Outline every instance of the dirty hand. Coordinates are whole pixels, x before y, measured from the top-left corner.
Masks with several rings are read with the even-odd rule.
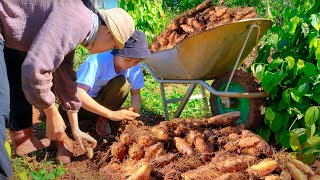
[[[83,152],[84,151],[85,151],[84,145],[82,144],[86,141],[89,145],[90,144],[92,149],[96,147],[97,143],[97,141],[92,137],[88,134],[84,132],[79,129],[72,132],[73,136],[80,146]]]
[[[122,109],[117,111],[112,111],[112,112],[109,116],[108,118],[111,120],[115,121],[130,120],[134,120],[136,118],[141,116],[137,113],[133,112],[133,110],[132,109],[126,110],[127,109]]]
[[[44,110],[45,113],[47,118],[46,121],[46,135],[50,140],[54,140],[61,141],[65,132],[66,126],[63,119],[55,106],[52,106],[52,107],[45,109]]]

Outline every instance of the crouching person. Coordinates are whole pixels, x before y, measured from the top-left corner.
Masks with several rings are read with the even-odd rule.
[[[142,99],[141,100],[140,90],[144,85],[143,75],[141,66],[139,63],[142,59],[150,58],[151,54],[148,48],[146,37],[143,32],[136,30],[134,33],[125,44],[124,49],[114,49],[110,51],[92,55],[88,57],[84,63],[80,66],[77,72],[78,94],[82,102],[82,107],[79,111],[79,119],[96,119],[96,132],[101,136],[106,136],[111,133],[111,129],[109,125],[108,120],[114,121],[131,120],[135,117],[139,117],[139,113]],[[126,99],[130,91],[131,95],[131,106],[128,110],[120,108]]]

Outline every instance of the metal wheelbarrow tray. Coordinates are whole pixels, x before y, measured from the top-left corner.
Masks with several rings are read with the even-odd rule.
[[[151,59],[147,59],[145,66],[153,76],[160,84],[166,119],[169,119],[167,103],[182,101],[174,116],[178,118],[186,103],[189,99],[196,85],[199,84],[203,91],[202,95],[205,96],[204,89],[208,89],[211,94],[224,98],[225,103],[228,107],[228,98],[256,98],[265,97],[267,93],[261,92],[256,93],[238,92],[227,92],[229,86],[232,80],[234,73],[238,67],[257,44],[258,41],[268,29],[272,26],[272,21],[262,18],[255,18],[238,21],[215,27],[211,29],[185,39],[176,45],[174,48],[153,53]],[[163,85],[164,83],[185,84],[191,84],[184,97],[171,100],[166,100]],[[231,72],[228,84],[224,91],[217,91],[204,81],[211,80],[227,72]],[[206,97],[202,97],[205,101],[206,108],[208,108]]]

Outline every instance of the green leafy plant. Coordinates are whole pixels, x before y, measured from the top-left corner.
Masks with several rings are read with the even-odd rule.
[[[256,63],[251,66],[251,69],[256,78],[261,81],[261,85],[270,96],[268,100],[268,106],[264,109],[266,126],[260,128],[257,132],[267,140],[274,133],[276,142],[286,148],[290,148],[294,151],[293,155],[295,155],[305,162],[309,163],[313,162],[320,152],[320,131],[319,127],[320,123],[319,113],[320,93],[320,37],[319,33],[320,25],[320,2],[313,0],[296,0],[287,6],[283,13],[283,25],[271,27],[271,31],[274,35],[272,40],[266,42],[263,47],[259,50],[259,55]]]
[[[166,26],[169,20],[168,12],[165,12],[162,8],[162,0],[156,0],[152,1],[146,0],[120,0],[119,2],[119,6],[128,12],[133,18],[135,22],[136,29],[142,30],[146,34],[148,42],[150,43],[155,36],[161,33]]]

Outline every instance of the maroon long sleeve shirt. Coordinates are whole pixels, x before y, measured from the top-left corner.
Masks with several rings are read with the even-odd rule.
[[[81,106],[81,102],[76,93],[75,73],[73,69],[73,61],[76,46],[82,42],[91,30],[93,25],[91,17],[90,10],[86,8],[80,0],[0,0],[0,25],[1,33],[0,38],[3,38],[7,47],[16,49],[27,52],[27,56],[21,68],[22,72],[22,87],[28,101],[37,108],[44,109],[54,105],[55,101],[55,96],[51,90],[52,85],[54,87],[54,91],[65,110],[77,111]]]

